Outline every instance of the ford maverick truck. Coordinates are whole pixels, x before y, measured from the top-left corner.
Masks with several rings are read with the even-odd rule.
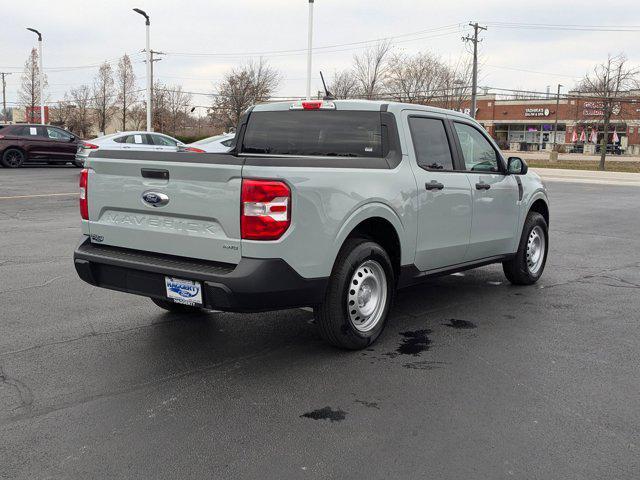
[[[160,152],[100,150],[90,154],[80,177],[82,231],[84,235],[73,257],[79,277],[93,285],[148,297],[159,307],[174,312],[190,313],[203,309],[244,312],[312,306],[321,336],[333,345],[349,349],[363,349],[375,341],[385,326],[397,289],[415,284],[426,278],[499,262],[511,283],[526,286],[537,281],[544,270],[548,247],[549,204],[545,186],[520,157],[504,158],[493,140],[477,122],[462,113],[423,106],[390,102],[318,100],[257,105],[246,112],[239,123],[234,146],[229,153]]]

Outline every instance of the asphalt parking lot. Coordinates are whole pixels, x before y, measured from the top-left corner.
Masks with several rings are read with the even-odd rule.
[[[312,312],[297,310],[251,315],[212,313],[186,318],[163,312],[146,299],[92,287],[78,280],[70,257],[80,235],[76,195],[78,169],[71,167],[34,167],[0,172],[0,477],[10,479],[80,478],[359,478],[376,479],[407,478],[492,479],[505,477],[551,479],[639,478],[640,467],[640,187],[548,181],[552,204],[549,262],[540,283],[531,287],[510,287],[497,265],[441,278],[400,293],[388,327],[374,348],[361,352],[343,352],[325,345],[316,334]]]

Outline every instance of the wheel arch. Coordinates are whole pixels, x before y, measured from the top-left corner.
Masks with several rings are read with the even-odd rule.
[[[543,216],[548,226],[550,222],[550,215],[548,203],[541,197],[537,197],[532,203],[528,210],[527,214],[532,211],[539,213]]]
[[[369,204],[360,208],[350,216],[338,233],[333,249],[332,264],[334,264],[338,254],[347,239],[359,236],[370,238],[380,244],[388,253],[397,276],[403,263],[403,258],[411,248],[405,241],[404,228],[399,218],[391,208],[383,204]]]

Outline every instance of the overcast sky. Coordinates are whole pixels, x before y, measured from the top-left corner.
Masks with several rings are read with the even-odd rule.
[[[111,0],[107,1],[67,0],[31,0],[20,2],[4,0],[2,7],[2,28],[0,32],[0,71],[16,72],[7,79],[7,97],[10,103],[16,100],[20,73],[31,47],[37,44],[35,35],[24,28],[30,26],[39,29],[44,35],[44,61],[49,83],[47,97],[49,101],[59,100],[72,87],[91,82],[97,68],[92,66],[108,59],[113,62],[124,53],[132,54],[139,85],[144,86],[144,66],[141,51],[144,47],[144,20],[130,9],[137,7],[146,10],[152,17],[152,49],[169,53],[156,66],[157,79],[169,84],[182,84],[187,90],[206,93],[214,91],[215,85],[229,68],[250,58],[249,54],[306,48],[307,0],[182,0]],[[314,45],[318,47],[345,44],[396,36],[396,49],[411,53],[426,49],[436,52],[450,62],[469,55],[469,47],[464,45],[460,37],[470,32],[468,21],[489,23],[489,30],[482,33],[480,84],[493,87],[530,89],[542,91],[559,83],[570,86],[595,64],[606,59],[607,54],[624,52],[634,64],[640,64],[640,32],[604,32],[507,28],[490,23],[495,22],[577,25],[640,25],[639,0],[618,0],[607,4],[591,0],[539,0],[532,2],[509,0],[316,0]],[[306,57],[303,51],[285,54],[266,53],[262,56],[282,72],[284,80],[278,94],[285,96],[303,95],[305,91]],[[362,50],[362,45],[351,45],[315,52],[313,72],[321,69],[327,75],[351,65],[353,54]],[[193,104],[209,105],[210,98],[195,95]],[[322,87],[318,75],[314,73],[314,88]]]

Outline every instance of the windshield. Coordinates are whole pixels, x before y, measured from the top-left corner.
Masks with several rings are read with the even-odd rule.
[[[285,155],[366,157],[382,157],[381,126],[380,112],[374,111],[329,110],[305,111],[281,111],[255,112],[250,115],[243,143],[242,153],[255,153]]]

